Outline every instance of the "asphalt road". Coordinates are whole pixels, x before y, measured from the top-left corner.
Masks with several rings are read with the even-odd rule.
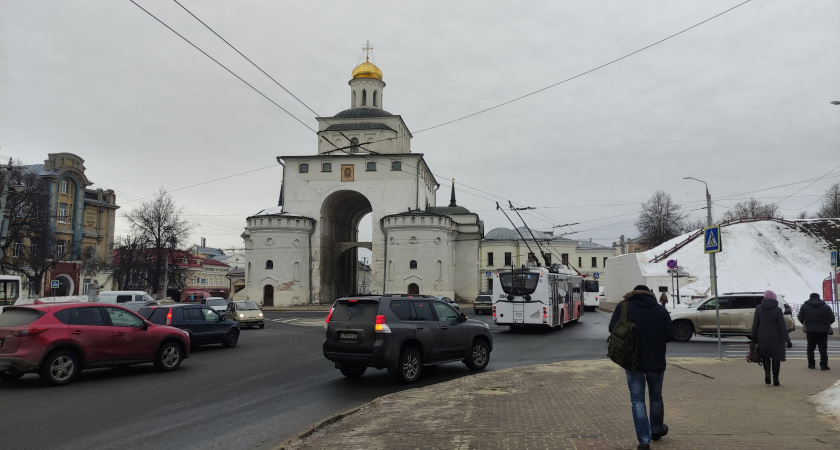
[[[386,371],[371,369],[360,379],[345,379],[321,353],[324,312],[266,312],[268,320],[265,329],[244,329],[236,348],[226,349],[217,345],[198,348],[174,373],[157,373],[151,364],[122,369],[102,369],[83,371],[75,382],[67,386],[54,388],[44,387],[35,375],[27,375],[17,382],[0,382],[0,447],[20,449],[33,448],[87,449],[123,448],[189,449],[272,448],[311,425],[336,413],[343,412],[383,395],[409,388],[397,383]],[[609,312],[585,313],[581,321],[562,330],[542,331],[513,331],[492,325],[494,348],[487,371],[566,360],[599,359],[605,356]],[[668,356],[718,356],[717,340],[709,338],[695,338],[688,343],[669,343]],[[418,386],[433,384],[471,374],[462,363],[452,363],[426,370]],[[746,339],[723,339],[724,356],[742,356],[746,351]],[[803,341],[794,341],[795,349],[804,352]],[[490,316],[471,316],[489,323]]]

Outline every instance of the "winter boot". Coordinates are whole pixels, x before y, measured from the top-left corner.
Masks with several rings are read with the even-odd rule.
[[[769,385],[771,382],[771,373],[770,360],[768,359],[763,359],[762,364],[763,364],[764,372],[764,380],[765,384]]]
[[[775,386],[779,386],[780,385],[779,381],[780,361],[776,360],[772,360],[773,382],[774,387]]]

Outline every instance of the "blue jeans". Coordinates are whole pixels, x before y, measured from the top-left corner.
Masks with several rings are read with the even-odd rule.
[[[660,433],[663,429],[664,417],[664,405],[662,397],[662,391],[664,376],[664,372],[634,372],[626,370],[626,377],[630,393],[634,423],[637,438],[640,444],[649,444],[651,439],[651,431],[655,430]],[[645,393],[645,384],[649,387],[650,409],[650,421],[646,410]]]

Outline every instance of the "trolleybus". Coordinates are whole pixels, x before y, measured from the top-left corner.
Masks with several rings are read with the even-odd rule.
[[[495,325],[514,327],[555,327],[562,328],[567,323],[575,323],[582,316],[584,303],[583,290],[583,277],[561,265],[555,265],[550,269],[539,267],[525,267],[509,270],[503,269],[493,272],[494,286],[500,286],[493,297],[492,315]]]
[[[584,280],[583,284],[584,298],[584,311],[595,311],[599,306],[600,303],[599,280]]]

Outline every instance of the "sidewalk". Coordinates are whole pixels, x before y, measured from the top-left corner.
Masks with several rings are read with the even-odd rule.
[[[406,449],[425,448],[465,449],[635,449],[637,445],[631,414],[629,395],[623,370],[608,360],[572,361],[478,373],[447,382],[387,395],[354,410],[325,420],[278,448]],[[823,371],[807,369],[805,358],[789,359],[781,364],[780,388],[763,384],[763,368],[740,359],[686,358],[669,358],[664,385],[665,415],[670,433],[650,446],[655,449],[805,449],[840,448],[840,418],[819,412],[812,396],[832,386],[840,375],[840,370]],[[353,380],[346,379],[346,389],[353,389]]]

